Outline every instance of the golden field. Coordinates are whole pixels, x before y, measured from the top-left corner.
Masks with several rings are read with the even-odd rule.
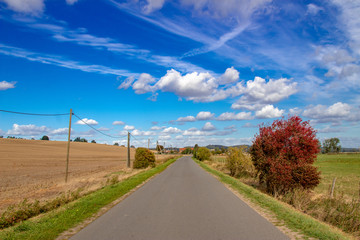
[[[21,139],[0,139],[0,213],[9,206],[20,202],[26,199],[31,200],[48,200],[56,197],[60,194],[70,191],[81,189],[86,192],[100,188],[104,185],[108,177],[115,173],[120,179],[130,176],[140,171],[126,168],[127,152],[127,148],[123,147],[109,145],[90,143],[71,142],[70,147],[70,154],[68,183],[65,184],[66,154],[67,142],[57,141],[25,140]],[[131,148],[130,158],[133,159],[135,154],[135,149]],[[168,156],[157,156],[160,160]]]

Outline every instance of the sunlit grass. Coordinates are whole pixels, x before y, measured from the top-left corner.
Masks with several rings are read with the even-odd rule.
[[[337,154],[331,155],[323,154],[319,154],[316,163],[315,161],[315,166],[318,166],[321,173],[322,178],[319,186],[315,188],[315,192],[322,194],[329,194],[329,190],[331,186],[333,180],[336,176],[335,194],[339,195],[345,195],[351,198],[355,198],[359,197],[360,171],[360,154]]]

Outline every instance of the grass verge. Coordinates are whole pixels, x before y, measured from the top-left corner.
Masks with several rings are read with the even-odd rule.
[[[176,161],[176,158],[147,171],[140,173],[113,185],[107,186],[76,201],[68,204],[58,210],[47,213],[34,219],[30,219],[10,228],[0,231],[0,239],[6,240],[11,239],[54,239],[61,233],[75,226],[99,211],[103,207],[109,204],[127,193],[137,186],[156,174],[161,172],[167,168],[171,164]]]
[[[223,173],[213,169],[204,163],[197,160],[195,160],[200,166],[210,173],[216,176],[222,182],[228,185],[233,189],[248,199],[252,202],[273,213],[278,220],[282,222],[290,229],[301,233],[309,238],[324,239],[353,239],[350,236],[324,223],[320,222],[309,216],[299,212],[269,196],[243,183],[238,180]]]

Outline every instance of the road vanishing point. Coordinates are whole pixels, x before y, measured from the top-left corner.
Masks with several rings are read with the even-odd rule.
[[[158,175],[107,212],[85,227],[70,239],[75,240],[101,239],[108,240],[128,239],[161,240],[174,240],[181,239],[198,240],[241,239],[247,240],[256,239],[262,240],[269,239],[289,239],[286,235],[251,208],[215,178],[200,167],[189,157],[182,157]]]

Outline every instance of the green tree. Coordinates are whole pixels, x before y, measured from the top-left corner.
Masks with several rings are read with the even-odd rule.
[[[336,153],[340,152],[341,148],[341,145],[339,145],[340,141],[339,138],[332,138],[328,139],[325,139],[323,143],[323,148],[325,153],[332,153],[336,152]]]
[[[96,141],[94,140],[92,140],[91,143],[96,143]]]
[[[48,136],[44,135],[41,139],[42,140],[48,140],[46,141],[50,140]]]
[[[196,154],[196,158],[201,161],[208,160],[210,159],[211,153],[209,149],[205,147],[201,147],[197,149]]]
[[[114,145],[115,146],[119,146],[119,143],[115,142]]]

